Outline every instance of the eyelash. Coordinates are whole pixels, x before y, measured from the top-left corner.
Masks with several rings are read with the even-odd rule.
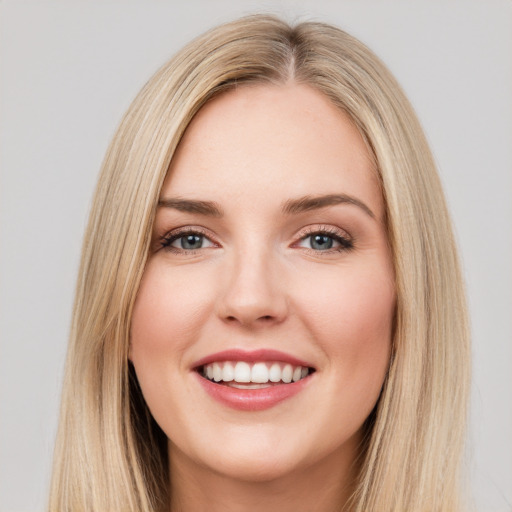
[[[349,251],[354,248],[354,240],[341,230],[330,226],[316,226],[314,227],[309,227],[300,233],[299,241],[294,243],[294,246],[303,241],[315,235],[323,235],[328,237],[339,243],[339,247],[321,251],[310,248],[303,248],[315,255],[327,255],[340,252]]]
[[[301,234],[299,240],[292,245],[296,247],[296,245],[314,235],[323,235],[329,237],[339,244],[339,247],[322,250],[316,250],[312,248],[302,247],[307,251],[316,255],[326,255],[350,250],[354,248],[354,242],[352,238],[342,235],[341,230],[328,226],[307,227]],[[207,235],[206,232],[198,228],[183,228],[178,230],[168,233],[161,238],[160,243],[160,247],[165,250],[177,254],[181,254],[194,255],[203,248],[195,249],[185,249],[173,247],[172,243],[181,238],[187,236],[196,236],[203,237],[210,241],[215,246],[219,245]]]
[[[207,236],[206,232],[198,228],[184,228],[168,233],[162,237],[160,242],[161,248],[167,251],[177,254],[184,254],[193,255],[197,253],[197,251],[204,248],[193,250],[195,249],[182,249],[172,246],[172,243],[186,236],[197,235],[195,236],[203,237],[211,241],[214,245],[218,245],[210,238],[212,237]]]

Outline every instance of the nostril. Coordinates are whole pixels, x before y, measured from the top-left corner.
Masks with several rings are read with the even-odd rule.
[[[256,320],[267,322],[274,320],[274,317],[271,315],[265,315],[260,317]],[[229,315],[231,316],[227,316],[226,319],[229,323],[230,322],[238,321],[237,317],[235,316]]]

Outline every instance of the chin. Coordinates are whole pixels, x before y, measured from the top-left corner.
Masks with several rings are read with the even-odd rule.
[[[300,461],[294,460],[287,460],[286,457],[280,456],[274,452],[273,454],[262,453],[257,457],[247,457],[240,453],[236,460],[232,457],[227,458],[215,466],[215,470],[218,474],[230,479],[250,483],[259,483],[275,481],[290,475],[301,468]]]
[[[283,432],[276,433],[274,429],[266,432],[264,426],[260,425],[257,432],[238,432],[238,434],[224,437],[223,442],[209,443],[197,452],[194,459],[204,468],[226,478],[241,482],[254,483],[275,482],[289,478],[294,478],[306,473],[310,475],[323,468],[334,472],[344,465],[346,461],[352,461],[358,449],[361,440],[359,431],[351,434],[338,431],[339,437],[328,438],[328,436],[308,429],[295,431],[289,427]]]
[[[193,461],[195,466],[203,468],[203,471],[236,481],[249,482],[266,482],[280,479],[306,466],[305,454],[296,448],[301,445],[288,437],[287,442],[277,436],[263,435],[260,431],[257,436],[245,431],[243,435],[224,436],[220,441],[217,437],[216,441],[203,438],[204,442],[197,446],[189,446],[190,451],[183,445],[184,451],[180,451],[178,447],[170,447],[170,457],[172,465],[178,465],[186,459]]]

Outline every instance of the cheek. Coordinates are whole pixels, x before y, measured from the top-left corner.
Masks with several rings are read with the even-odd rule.
[[[190,340],[196,338],[213,301],[209,299],[208,286],[198,286],[198,282],[204,284],[202,280],[194,279],[181,269],[175,272],[171,272],[158,262],[154,261],[149,263],[144,275],[136,300],[132,317],[130,355],[131,359],[141,361],[154,356],[158,357],[171,354],[175,356],[185,349]]]
[[[297,289],[297,296],[300,296],[304,309],[309,311],[312,322],[322,325],[329,331],[337,331],[341,334],[358,333],[365,338],[377,336],[389,332],[392,321],[395,305],[395,294],[392,273],[386,266],[376,264],[343,268],[316,274],[313,281],[307,284],[301,282]]]
[[[316,276],[314,287],[308,286],[309,294],[301,293],[301,309],[308,328],[324,351],[335,372],[342,373],[345,378],[353,377],[352,381],[355,386],[359,380],[375,375],[375,381],[384,378],[389,359],[395,303],[395,293],[392,273],[387,266],[376,264],[343,269],[336,273],[331,272]]]
[[[153,416],[168,437],[172,437],[177,425],[182,424],[179,420],[180,415],[191,408],[190,404],[183,403],[187,385],[182,378],[184,371],[188,372],[184,362],[183,355],[197,337],[211,309],[211,286],[207,286],[202,279],[193,278],[185,268],[172,269],[156,258],[148,263],[136,299],[132,316],[130,347],[129,357],[134,366],[144,398]],[[199,282],[201,286],[191,286]]]

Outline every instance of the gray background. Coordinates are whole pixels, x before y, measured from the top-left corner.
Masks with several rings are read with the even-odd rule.
[[[253,11],[279,12],[288,19],[317,19],[332,22],[362,39],[387,63],[404,87],[419,114],[436,157],[456,227],[466,273],[474,338],[474,379],[468,468],[472,476],[472,489],[480,512],[503,512],[512,510],[512,148],[512,4],[509,0],[417,1],[377,0],[241,2],[235,0],[171,2],[144,1],[58,2],[12,0],[0,2],[1,111],[0,270],[0,510],[7,512],[43,511],[46,499],[72,299],[82,237],[93,188],[106,147],[124,110],[149,76],[184,43],[210,26]]]

